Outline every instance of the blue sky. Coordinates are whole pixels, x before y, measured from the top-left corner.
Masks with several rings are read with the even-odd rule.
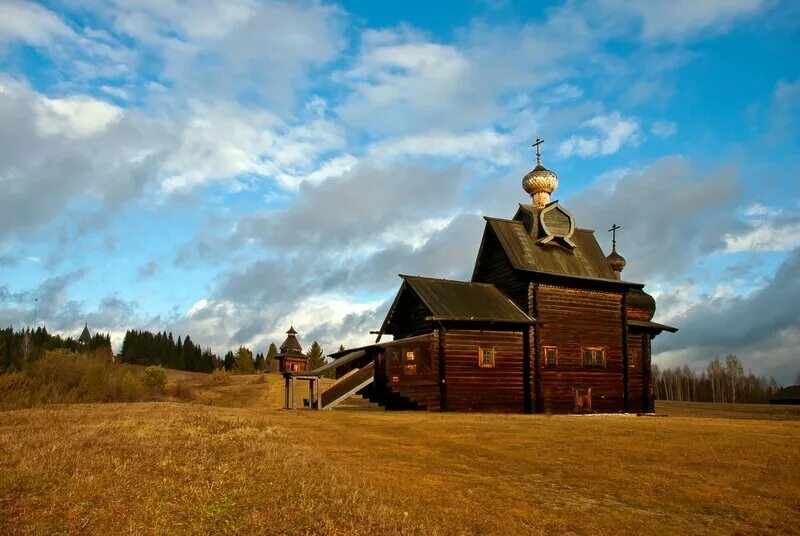
[[[519,180],[533,166],[532,140],[544,137],[544,163],[561,176],[555,196],[574,212],[579,226],[596,229],[602,247],[609,249],[608,226],[620,223],[619,250],[628,260],[625,278],[641,281],[658,297],[657,319],[680,326],[679,334],[656,339],[657,364],[702,366],[713,356],[734,352],[753,370],[789,383],[798,370],[800,229],[799,148],[800,92],[800,10],[795,3],[772,0],[706,0],[702,2],[417,2],[395,3],[107,1],[28,2],[11,0],[0,6],[0,322],[17,326],[37,321],[53,330],[73,335],[84,321],[119,341],[127,328],[168,329],[221,351],[244,343],[261,351],[293,322],[306,342],[317,338],[326,349],[368,341],[396,290],[399,272],[469,278],[481,234],[483,214],[509,218],[526,198]]]

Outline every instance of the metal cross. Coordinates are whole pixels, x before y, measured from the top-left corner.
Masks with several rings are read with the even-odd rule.
[[[532,145],[536,150],[537,159],[537,163],[541,163],[541,156],[540,147],[544,140],[537,137],[536,142]]]
[[[607,231],[612,233],[612,249],[615,250],[616,246],[616,231],[621,228],[621,227],[616,224],[613,224],[611,229]]]

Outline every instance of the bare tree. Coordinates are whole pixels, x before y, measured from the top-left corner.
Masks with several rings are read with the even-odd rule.
[[[33,348],[32,334],[30,330],[26,329],[23,334],[22,338],[20,342],[20,349],[24,362],[27,362],[30,356],[31,352]]]
[[[732,403],[736,403],[736,395],[741,379],[744,375],[742,363],[735,355],[730,354],[726,356],[725,367],[725,371],[727,374],[730,387],[731,397]]]

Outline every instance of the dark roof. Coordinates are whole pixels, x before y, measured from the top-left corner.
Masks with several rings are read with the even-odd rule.
[[[786,402],[793,401],[800,402],[800,385],[792,385],[784,388],[778,391],[770,400],[770,402]]]
[[[628,319],[628,325],[631,326],[660,331],[667,331],[671,333],[674,333],[678,331],[678,328],[650,321],[637,320],[633,319]]]
[[[85,343],[87,342],[91,342],[91,337],[90,333],[88,329],[88,324],[85,324],[85,326],[78,340]]]
[[[522,221],[484,217],[487,222],[487,231],[491,229],[515,269],[540,273],[566,276],[603,281],[610,284],[618,284],[641,289],[642,284],[617,280],[602,250],[596,240],[592,230],[576,229],[572,237],[575,248],[566,248],[553,244],[539,245],[530,235]]]
[[[296,337],[297,333],[292,326],[287,332],[288,335],[284,342],[280,345],[280,355],[288,354],[299,355],[299,357],[306,357],[299,354],[302,354],[302,347]]]
[[[627,303],[628,307],[642,311],[647,311],[649,314],[649,318],[653,318],[656,308],[656,303],[653,296],[640,289],[631,289],[628,293],[628,299]]]
[[[513,323],[531,323],[532,319],[496,288],[492,284],[457,281],[416,276],[401,275],[405,284],[416,293],[429,310],[433,320],[506,322]]]

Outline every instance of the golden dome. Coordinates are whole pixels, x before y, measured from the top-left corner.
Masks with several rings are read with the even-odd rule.
[[[557,187],[559,182],[558,177],[556,173],[544,167],[541,163],[541,154],[539,153],[538,146],[542,140],[537,140],[537,164],[535,168],[523,177],[522,182],[523,189],[532,197],[534,206],[538,208],[542,208],[550,202],[550,196]]]
[[[626,260],[619,254],[618,254],[614,248],[611,253],[608,255],[607,260],[610,266],[614,272],[618,275],[623,270],[626,265]]]

